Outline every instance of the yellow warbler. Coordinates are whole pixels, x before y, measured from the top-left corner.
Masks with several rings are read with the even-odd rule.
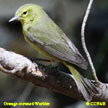
[[[87,69],[87,64],[88,64],[84,58],[82,56],[78,50],[68,37],[65,34],[44,11],[39,5],[31,4],[27,4],[22,6],[16,11],[15,15],[9,22],[16,20],[20,21],[22,25],[24,36],[25,40],[36,50],[39,52],[40,56],[41,57],[50,61],[49,64],[48,64],[44,62],[44,65],[56,65],[60,62],[62,62],[70,71],[73,75],[75,79],[76,85],[77,83],[78,90],[80,90],[86,100],[89,101],[91,100],[91,97],[88,91],[90,91],[87,87],[86,81],[84,79],[79,73],[73,66],[72,64],[76,65],[81,68],[86,69]]]

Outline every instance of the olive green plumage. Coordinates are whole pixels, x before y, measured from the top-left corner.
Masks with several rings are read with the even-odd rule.
[[[13,18],[9,21],[18,20],[22,23],[22,24],[24,36],[25,40],[35,49],[40,53],[40,57],[42,57],[51,61],[50,64],[61,62],[68,68],[75,78],[75,81],[79,90],[81,91],[84,97],[87,101],[91,100],[91,98],[88,92],[87,91],[87,87],[85,87],[86,83],[85,83],[83,78],[82,77],[78,72],[72,65],[73,64],[83,69],[87,69],[87,63],[73,43],[71,41],[59,27],[55,24],[53,20],[50,19],[50,18],[44,11],[40,6],[33,4],[27,4],[22,6],[17,10],[17,11],[14,18]]]

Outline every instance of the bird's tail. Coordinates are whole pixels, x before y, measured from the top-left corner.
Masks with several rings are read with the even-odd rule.
[[[82,78],[82,74],[81,76],[80,74],[74,67],[73,68],[71,64],[64,62],[65,66],[68,67],[68,68],[74,77],[74,79],[78,88],[78,90],[80,90],[82,94],[86,101],[88,101],[88,102],[92,100],[92,96],[93,92],[96,93],[97,91],[93,84],[91,83],[90,82],[90,81],[83,77]]]

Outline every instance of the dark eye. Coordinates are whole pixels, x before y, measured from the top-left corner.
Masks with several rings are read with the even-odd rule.
[[[27,13],[27,11],[23,12],[24,15],[28,14]]]

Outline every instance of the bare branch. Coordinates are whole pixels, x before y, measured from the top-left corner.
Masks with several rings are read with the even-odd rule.
[[[78,91],[77,87],[74,81],[74,79],[72,79],[72,76],[63,72],[61,72],[57,70],[53,67],[47,67],[40,65],[37,67],[38,66],[28,59],[25,57],[21,55],[17,54],[16,53],[7,51],[2,48],[0,48],[0,70],[5,73],[16,76],[24,80],[31,82],[37,86],[39,86],[47,88],[51,90],[68,96],[82,100],[84,100],[84,99],[80,91]],[[100,82],[99,83],[101,84],[97,85],[98,84],[93,81],[89,81],[91,80],[86,79],[87,82],[89,82],[88,86],[90,84],[94,85],[94,86],[98,91],[98,93],[96,94],[93,93],[92,97],[92,101],[99,101],[106,102],[107,104],[108,96],[108,84],[104,84]]]
[[[91,7],[93,3],[93,0],[90,0],[85,14],[82,25],[81,30],[81,39],[83,48],[87,57],[89,63],[91,67],[95,81],[98,83],[99,83],[99,81],[96,74],[96,70],[95,69],[91,58],[86,46],[85,39],[85,34],[84,36],[85,30],[85,28],[88,17],[90,13]]]

